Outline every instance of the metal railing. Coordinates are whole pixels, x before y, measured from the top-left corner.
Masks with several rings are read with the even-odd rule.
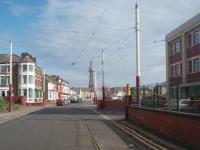
[[[183,86],[185,85],[179,83],[173,84],[173,86],[166,82],[161,82],[163,83],[159,83],[144,85],[142,85],[140,91],[141,107],[145,107],[163,110],[178,111],[193,113],[200,113],[200,89],[200,85],[190,86]],[[134,105],[138,105],[138,103],[136,100],[136,92],[135,88],[132,88],[131,92],[132,98],[132,104]]]

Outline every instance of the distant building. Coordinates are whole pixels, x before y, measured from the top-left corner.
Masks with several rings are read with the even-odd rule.
[[[119,99],[123,98],[126,94],[126,87],[113,87],[111,88],[106,88],[105,93],[106,97],[109,98]]]
[[[177,84],[179,84],[180,89],[179,94],[182,98],[192,97],[196,98],[200,96],[200,12],[199,14],[195,16],[174,30],[168,34],[166,36],[166,69],[168,85],[167,92],[171,97],[175,97],[176,89]]]
[[[86,88],[76,87],[78,88],[73,88],[74,91],[76,91],[78,97],[83,98],[91,98],[93,95],[93,93],[91,93],[91,89],[90,88]]]
[[[46,75],[45,76],[45,98],[46,100],[55,101],[58,99],[58,94],[57,85],[57,81],[52,76]]]
[[[55,92],[57,96],[56,95],[56,99],[63,99],[61,100],[68,99],[71,95],[75,95],[77,94],[73,92],[72,89],[72,88],[68,81],[65,80],[60,78],[59,76],[55,75],[50,75],[52,76],[46,75],[47,76],[46,85],[46,87],[47,85],[49,89],[46,88],[46,90],[48,90],[51,94],[54,90],[54,94]],[[53,87],[54,84],[54,89]],[[46,97],[47,99],[47,96]]]

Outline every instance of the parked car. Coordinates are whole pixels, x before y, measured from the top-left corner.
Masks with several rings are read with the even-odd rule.
[[[164,109],[169,110],[176,110],[177,108],[177,101],[178,100],[174,99],[172,100],[169,102],[168,102],[164,105]],[[179,110],[187,109],[189,106],[189,101],[191,100],[187,99],[180,99],[179,102]]]
[[[84,100],[81,98],[77,98],[77,102],[80,103]]]
[[[71,103],[77,103],[77,97],[73,96],[72,95],[69,99]]]
[[[56,101],[56,105],[59,106],[63,106],[64,104],[64,100],[60,100],[60,99]]]
[[[71,103],[69,99],[65,99],[64,102],[65,106],[66,105],[72,104]]]

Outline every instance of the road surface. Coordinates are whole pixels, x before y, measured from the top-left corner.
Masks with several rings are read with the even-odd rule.
[[[108,120],[105,119],[100,115],[93,111],[94,108],[87,103],[81,103],[79,104],[73,104],[65,106],[57,106],[49,108],[45,108],[20,118],[15,119],[6,123],[0,124],[0,149],[3,150],[94,150],[98,149],[103,150],[126,150],[133,149],[137,150],[142,149],[151,149],[143,145],[129,136],[123,131],[118,127]]]

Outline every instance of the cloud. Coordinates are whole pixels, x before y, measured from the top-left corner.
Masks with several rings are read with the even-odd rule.
[[[19,16],[25,13],[29,10],[27,7],[27,6],[16,3],[12,2],[14,1],[6,0],[2,0],[4,1],[0,1],[4,4],[7,5],[12,13],[13,14],[16,16]]]
[[[102,48],[105,48],[106,67],[106,84],[109,86],[120,85],[124,85],[127,83],[135,84],[135,36],[134,29],[130,29],[134,26],[134,5],[132,1],[110,0],[101,23],[95,36],[90,40],[100,19],[106,1],[98,0],[86,0],[82,1],[78,0],[48,0],[46,5],[43,8],[38,20],[32,24],[32,33],[30,46],[34,49],[33,53],[37,56],[41,64],[46,68],[49,73],[56,73],[61,75],[68,80],[75,86],[83,85],[88,86],[88,68],[90,60],[93,59],[95,68],[99,77],[98,80],[101,80],[101,52]],[[199,10],[200,1],[195,0],[189,1],[178,0],[176,1],[171,0],[165,1],[150,0],[148,1],[140,1],[139,5],[141,14],[141,60],[142,84],[166,80],[165,79],[165,45],[161,42],[155,43],[152,41],[164,39],[166,34],[196,14]],[[75,62],[75,65],[70,65]]]

